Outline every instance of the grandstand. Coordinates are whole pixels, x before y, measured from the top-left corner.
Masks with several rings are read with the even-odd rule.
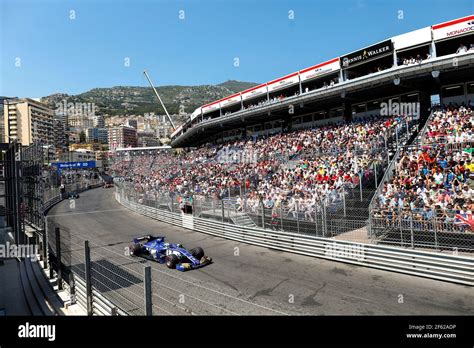
[[[177,147],[193,146],[208,141],[219,142],[242,136],[262,135],[289,129],[303,128],[326,123],[330,120],[347,120],[361,116],[374,115],[380,111],[382,103],[419,103],[422,116],[426,117],[430,106],[430,96],[437,95],[447,104],[452,103],[472,102],[474,98],[474,86],[466,71],[472,67],[472,55],[474,48],[474,15],[427,27],[397,36],[339,57],[296,72],[202,106],[194,111],[186,123],[178,128],[172,135],[172,146]]]
[[[472,210],[473,170],[472,166],[474,87],[474,16],[469,16],[400,35],[204,105],[193,112],[187,122],[172,134],[172,147],[185,150],[177,152],[168,150],[150,153],[140,150],[120,154],[111,168],[117,181],[125,183],[122,188],[135,202],[172,210],[177,201],[182,211],[197,216],[244,225],[343,239],[356,237],[358,241],[424,248],[474,251]],[[367,226],[369,233],[356,233]]]

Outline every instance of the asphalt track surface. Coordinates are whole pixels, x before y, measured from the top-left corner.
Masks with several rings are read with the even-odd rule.
[[[470,315],[474,312],[474,290],[466,286],[298,255],[245,244],[200,233],[163,223],[127,210],[114,200],[114,189],[97,188],[81,194],[72,208],[69,201],[63,201],[49,211],[48,224],[57,223],[62,227],[63,243],[67,243],[70,237],[71,249],[76,249],[77,255],[72,257],[72,263],[80,263],[83,253],[80,247],[85,239],[90,240],[92,247],[93,273],[101,290],[131,314],[143,314],[143,288],[142,277],[144,265],[151,265],[153,282],[153,304],[154,314],[159,314],[280,315]],[[188,248],[200,246],[213,258],[213,263],[203,268],[182,273],[176,270],[168,270],[165,265],[125,256],[124,250],[133,237],[146,234],[164,235],[169,242],[181,243]]]

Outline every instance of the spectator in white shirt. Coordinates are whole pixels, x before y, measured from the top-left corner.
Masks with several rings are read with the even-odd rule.
[[[463,44],[461,43],[458,49],[457,48],[456,54],[463,53],[467,52],[467,47]]]

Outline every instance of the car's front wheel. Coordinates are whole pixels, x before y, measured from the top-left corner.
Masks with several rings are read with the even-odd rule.
[[[166,266],[171,269],[177,268],[176,267],[176,266],[179,262],[179,260],[177,256],[173,254],[171,254],[166,256]]]
[[[190,252],[197,260],[202,260],[200,259],[204,256],[204,252],[202,248],[201,247],[198,247],[191,249]]]

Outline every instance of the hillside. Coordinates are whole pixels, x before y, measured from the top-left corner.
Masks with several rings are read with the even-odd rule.
[[[56,104],[63,101],[75,103],[79,102],[84,103],[95,103],[98,113],[112,115],[137,114],[142,114],[146,112],[154,112],[157,114],[164,114],[164,111],[150,87],[117,86],[109,88],[96,88],[86,92],[76,95],[71,95],[60,93],[44,97],[41,100],[55,109]],[[178,114],[181,106],[184,113],[190,113],[197,107],[214,100],[222,98],[229,95],[257,85],[256,83],[231,80],[217,85],[185,86],[167,86],[157,87],[158,92],[170,114]]]

